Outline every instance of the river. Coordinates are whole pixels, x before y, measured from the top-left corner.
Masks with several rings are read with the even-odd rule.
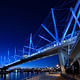
[[[39,74],[41,73],[38,73],[34,72],[36,73],[26,72],[13,72],[5,75],[0,75],[0,80],[27,80],[27,78],[30,78]]]

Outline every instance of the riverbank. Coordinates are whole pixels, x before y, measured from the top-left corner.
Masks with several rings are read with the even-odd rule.
[[[63,77],[62,77],[60,73],[54,73],[52,74],[48,73],[44,73],[33,77],[29,79],[25,79],[28,80],[67,80]]]

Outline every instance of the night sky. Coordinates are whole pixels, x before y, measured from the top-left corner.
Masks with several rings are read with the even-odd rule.
[[[47,16],[48,16],[49,11],[50,13],[51,8],[59,9],[60,8],[70,8],[74,2],[74,0],[7,0],[5,0],[0,1],[0,56],[7,56],[7,50],[10,49],[10,55],[13,55],[14,54],[13,50],[14,52],[14,47],[18,48],[17,49],[17,50],[22,49],[23,46],[29,43],[28,39],[31,32],[32,34],[33,32],[33,35],[36,33],[40,26],[40,25],[46,17]],[[38,64],[40,62],[42,63],[38,65],[40,66],[41,65],[42,67],[43,62],[40,61],[44,61],[45,63],[44,67],[45,66],[50,64],[50,60],[53,61],[53,65],[50,66],[56,66],[54,65],[58,64],[58,57],[56,56],[49,58],[46,59],[47,63],[46,63],[44,59],[38,60],[34,65]],[[28,68],[31,64],[32,67],[33,65],[31,62],[27,64]],[[54,61],[55,59],[55,63]]]

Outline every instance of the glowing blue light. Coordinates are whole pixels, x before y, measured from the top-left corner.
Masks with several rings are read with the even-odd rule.
[[[23,49],[23,56],[24,54],[24,47]]]
[[[61,45],[61,42],[59,42],[59,45]]]
[[[1,58],[1,65],[3,65],[2,62],[2,55]]]
[[[71,11],[79,27],[80,29],[80,24],[72,8],[70,8]]]
[[[52,7],[51,9],[53,22],[54,24],[55,35],[56,33],[56,38],[57,42],[59,42],[57,29],[56,24],[55,18],[54,15],[54,11]]]
[[[15,56],[16,54],[16,47],[15,49]]]
[[[40,35],[38,36],[48,42],[52,42],[51,41],[44,37]]]
[[[37,51],[39,50],[35,48],[31,48],[27,46],[23,46],[26,48],[29,48],[34,50]],[[25,53],[26,53],[26,52],[25,51]],[[28,52],[27,51],[27,53],[28,53]]]
[[[8,59],[9,57],[9,48],[8,50]]]
[[[28,57],[30,57],[31,50],[32,38],[32,32],[30,35],[30,41],[29,46],[30,48],[29,47]]]
[[[54,35],[42,24],[41,25],[51,36],[51,37],[57,41]]]
[[[16,61],[16,47],[15,50],[14,58]]]
[[[4,65],[6,61],[6,57],[4,55]]]
[[[77,22],[75,20],[75,23],[73,29],[71,36],[72,39],[76,26]],[[78,12],[77,18],[78,20],[80,13],[80,9]]]
[[[67,33],[70,26],[73,19],[73,15],[72,15],[66,28],[65,33],[64,31],[63,36],[61,40],[63,41]],[[78,0],[78,1],[74,9],[75,14],[79,6],[80,2],[80,0]]]

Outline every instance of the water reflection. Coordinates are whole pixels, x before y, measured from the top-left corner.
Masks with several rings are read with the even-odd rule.
[[[0,80],[23,80],[25,78],[29,78],[33,76],[38,74],[39,73],[31,72],[12,72],[12,73],[1,75],[0,76]]]
[[[5,80],[9,80],[9,74],[4,75],[5,77],[4,78]]]

